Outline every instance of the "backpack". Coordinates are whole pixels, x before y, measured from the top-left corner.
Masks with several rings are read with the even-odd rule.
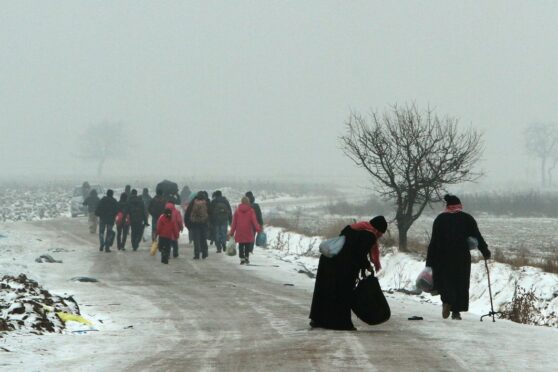
[[[227,222],[229,217],[229,211],[224,201],[219,201],[217,202],[216,202],[213,209],[215,222],[222,224],[223,223]]]
[[[190,217],[190,221],[193,223],[207,223],[208,219],[208,215],[207,204],[205,200],[194,200]]]

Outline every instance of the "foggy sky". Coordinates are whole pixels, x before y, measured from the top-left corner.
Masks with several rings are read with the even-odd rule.
[[[125,123],[129,147],[121,158],[107,162],[104,176],[174,175],[219,178],[260,178],[314,180],[347,177],[348,182],[366,177],[340,152],[338,139],[350,110],[384,109],[388,104],[413,102],[459,118],[463,126],[471,125],[484,133],[485,153],[480,167],[486,174],[484,183],[512,185],[527,177],[538,179],[536,163],[526,156],[521,136],[524,127],[533,122],[558,122],[558,7],[555,2],[513,1],[468,2],[424,1],[392,2],[387,1],[321,1],[142,1],[1,1],[0,16],[0,171],[1,175],[36,174],[53,176],[94,176],[96,164],[78,159],[80,137],[88,126],[104,121]]]

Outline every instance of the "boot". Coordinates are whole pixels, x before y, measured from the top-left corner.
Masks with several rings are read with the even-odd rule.
[[[442,315],[443,319],[447,319],[449,317],[451,309],[451,305],[449,304],[444,303],[443,306]]]
[[[459,312],[452,312],[452,319],[455,320],[462,320],[461,316]]]

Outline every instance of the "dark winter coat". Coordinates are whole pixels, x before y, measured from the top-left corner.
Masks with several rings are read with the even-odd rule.
[[[464,212],[449,213],[445,212],[438,215],[433,224],[432,236],[428,249],[426,265],[432,268],[434,284],[434,289],[440,293],[442,302],[451,305],[452,312],[468,311],[469,299],[469,290],[471,263],[471,256],[467,240],[471,236],[478,240],[478,249],[482,252],[483,256],[489,258],[490,254],[485,241],[480,233],[475,219],[470,215]]]
[[[83,205],[87,206],[88,208],[88,213],[95,213],[95,212],[100,201],[99,197],[96,195],[90,195],[84,200]]]
[[[142,194],[141,197],[142,201],[144,205],[145,211],[146,216],[149,215],[148,209],[152,198],[149,194]]]
[[[260,226],[263,226],[263,219],[261,210],[259,204],[254,202],[251,205],[255,212],[257,221]]]
[[[118,203],[113,197],[105,196],[99,201],[99,203],[94,214],[99,217],[101,222],[110,224],[114,224],[115,220],[115,217],[119,210]]]
[[[129,198],[128,205],[128,209],[130,217],[131,224],[136,225],[144,224],[146,225],[148,224],[147,220],[147,216],[145,213],[145,207],[143,202],[141,198],[137,196],[133,195]]]
[[[163,214],[165,207],[166,201],[163,196],[158,196],[157,194],[151,201],[148,208],[149,214],[153,217],[153,221],[158,221],[158,218]]]
[[[368,254],[372,245],[376,242],[376,237],[372,232],[364,230],[356,231],[347,226],[340,233],[346,237],[345,243],[339,254],[331,258],[320,256],[311,308],[310,318],[317,325],[324,328],[344,330],[349,330],[354,328],[351,318],[351,302],[353,290],[360,270],[370,268]]]
[[[209,211],[211,223],[214,225],[231,224],[232,222],[232,210],[229,201],[225,197],[221,196],[213,199],[210,204],[210,209]]]

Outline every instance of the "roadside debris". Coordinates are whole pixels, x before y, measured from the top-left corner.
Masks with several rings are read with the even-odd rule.
[[[47,254],[44,254],[37,258],[35,261],[39,263],[63,263],[63,261],[54,259],[53,257]]]
[[[85,282],[98,282],[98,280],[94,278],[90,277],[74,277],[70,280],[74,281]]]

